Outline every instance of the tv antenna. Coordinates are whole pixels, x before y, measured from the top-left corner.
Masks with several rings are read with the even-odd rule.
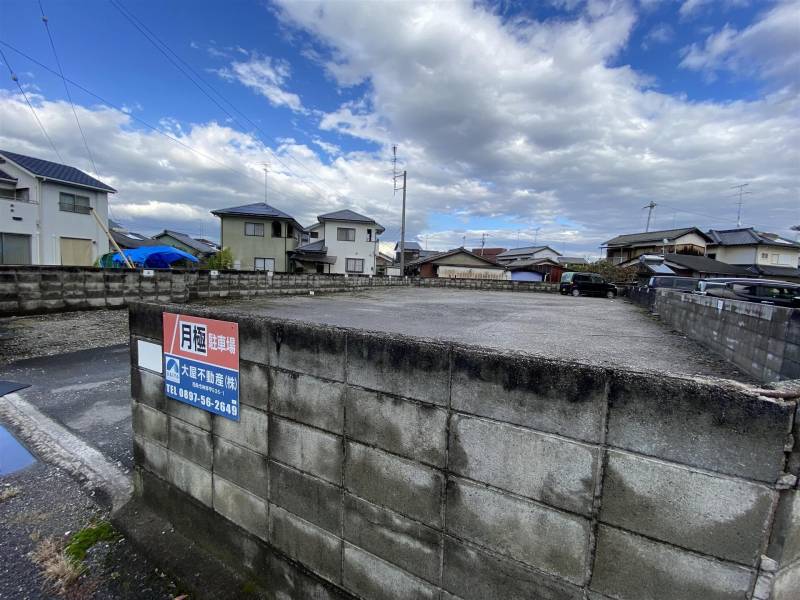
[[[651,221],[652,214],[657,205],[655,202],[651,201],[648,205],[646,205],[641,209],[645,209],[645,208],[649,209],[647,220],[646,228],[646,232],[649,232]]]
[[[754,192],[746,191],[744,190],[750,183],[745,183],[737,185],[731,186],[731,189],[738,189],[738,194],[733,194],[734,197],[738,196],[737,224],[737,228],[741,226],[741,221],[743,202],[743,196],[751,194]]]

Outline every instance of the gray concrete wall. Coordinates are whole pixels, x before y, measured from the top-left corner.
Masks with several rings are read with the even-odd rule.
[[[310,576],[315,598],[412,599],[484,600],[489,599],[744,600],[760,589],[792,585],[799,542],[795,480],[800,461],[794,450],[796,400],[763,398],[755,390],[713,381],[658,377],[387,335],[171,305],[132,304],[131,337],[160,343],[162,310],[181,311],[239,323],[241,356],[241,422],[235,423],[164,397],[162,376],[139,368],[134,352],[132,374],[137,496],[208,550],[260,582],[274,597],[309,598]]]
[[[473,280],[452,280],[376,277],[365,275],[297,274],[275,274],[271,278],[264,272],[224,270],[213,276],[210,271],[155,270],[152,276],[145,276],[142,270],[103,269],[90,267],[28,266],[0,266],[0,317],[20,315],[102,308],[122,308],[137,300],[181,303],[204,298],[238,298],[256,295],[301,293],[311,290],[330,292],[342,292],[364,288],[398,286],[444,287],[483,290],[539,292],[556,292],[558,285],[537,283]]]
[[[763,382],[800,379],[800,309],[783,308],[772,305],[709,297],[662,290],[653,295],[651,308],[666,324],[720,355],[747,373]]]

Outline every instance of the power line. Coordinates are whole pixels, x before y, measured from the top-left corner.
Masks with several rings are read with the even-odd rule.
[[[186,149],[202,157],[219,165],[227,170],[257,182],[261,185],[261,181],[250,174],[230,166],[215,158],[202,152],[180,140],[164,132],[143,119],[131,113],[125,113],[131,118],[166,138],[180,145]],[[18,49],[5,41],[0,40],[0,44],[8,48],[40,67],[54,75],[61,77],[74,87],[95,98],[101,102],[123,113],[122,108],[111,102],[74,81],[62,76],[56,71]],[[273,194],[277,194],[285,198],[289,199],[287,195],[273,190]]]
[[[38,116],[35,109],[21,85],[17,76],[13,70],[4,52],[0,48],[0,57],[6,65],[9,71],[11,79],[15,82],[26,102],[41,130],[60,162],[64,162],[61,156]]]
[[[64,77],[62,65],[57,53],[52,34],[49,27],[48,19],[45,14],[41,0],[38,1],[42,18],[50,43],[51,48],[61,77],[64,84],[65,91],[68,99],[90,161],[95,174],[99,174],[92,153],[90,149],[83,129],[79,119],[65,78]]]
[[[190,65],[184,60],[140,20],[118,2],[114,0],[108,1],[178,70],[185,76],[210,100],[232,120],[244,129],[236,117],[229,111],[198,82],[203,84],[242,117],[246,120],[266,138],[270,137],[253,121],[238,109],[231,101],[226,98],[207,81]],[[326,199],[326,193],[318,187],[307,182],[295,172],[273,151],[265,144],[265,149],[290,173],[320,197]],[[293,160],[310,174],[316,178],[310,170],[291,155],[286,155],[289,159]],[[190,75],[187,69],[195,76]],[[186,66],[185,70],[181,65]]]

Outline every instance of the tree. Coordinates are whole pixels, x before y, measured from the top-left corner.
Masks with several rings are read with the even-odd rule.
[[[232,269],[234,260],[230,248],[226,247],[216,253],[207,259],[204,266],[209,269]]]
[[[567,270],[579,272],[589,272],[598,274],[602,276],[608,281],[621,283],[626,282],[635,282],[638,268],[633,266],[623,268],[613,264],[605,259],[586,265],[569,265]]]

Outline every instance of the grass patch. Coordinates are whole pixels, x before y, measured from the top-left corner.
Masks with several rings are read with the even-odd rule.
[[[77,562],[81,562],[85,559],[87,551],[98,542],[105,541],[113,541],[119,538],[119,535],[108,521],[101,521],[95,525],[87,527],[73,534],[69,542],[64,550],[65,554]]]
[[[38,544],[35,550],[31,553],[30,558],[41,569],[44,580],[49,585],[59,594],[64,594],[78,579],[83,573],[85,569],[84,565],[67,555],[53,538],[47,538]]]
[[[15,497],[20,494],[20,489],[12,485],[8,485],[0,489],[0,502],[8,500]]]

